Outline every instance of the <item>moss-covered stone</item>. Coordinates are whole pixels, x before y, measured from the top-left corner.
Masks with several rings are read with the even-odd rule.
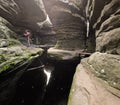
[[[0,65],[1,63],[6,61],[6,58],[4,54],[0,54]]]
[[[12,47],[0,48],[0,60],[1,58],[0,63],[0,73],[1,73],[7,70],[12,69],[18,64],[20,65],[21,62],[25,63],[24,62],[33,58],[36,56],[41,56],[43,52],[43,50],[39,48],[28,48],[24,46],[10,46]]]

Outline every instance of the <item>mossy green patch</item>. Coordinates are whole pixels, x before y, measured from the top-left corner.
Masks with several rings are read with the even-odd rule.
[[[3,61],[4,62],[7,60],[4,54],[0,54],[0,65]]]
[[[0,58],[0,73],[1,73],[8,70],[15,68],[17,65],[21,65],[21,64],[34,58],[34,57],[41,56],[43,52],[43,50],[39,48],[28,48],[21,46],[10,46],[12,47],[2,48],[1,47]]]

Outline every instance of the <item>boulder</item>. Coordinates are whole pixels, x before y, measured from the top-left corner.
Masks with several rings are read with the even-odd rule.
[[[110,53],[115,54],[120,54],[119,52],[120,50],[120,37],[119,32],[120,34],[120,28],[116,28],[116,29],[111,30],[107,32],[101,32],[99,36],[98,38],[97,36],[96,43],[96,50],[102,52]]]
[[[88,61],[87,61],[89,65],[93,68],[93,73],[98,77],[104,80],[105,81],[111,86],[115,88],[120,89],[120,80],[119,82],[120,78],[120,56],[118,55],[109,54],[96,52],[97,53],[95,53],[89,57]]]
[[[120,50],[120,46],[119,41],[120,43],[120,37],[119,33],[120,29],[119,26],[120,28],[120,21],[119,17],[120,19],[120,15],[119,11],[120,7],[119,8],[120,3],[119,0],[111,0],[111,2],[110,2],[103,7],[105,8],[103,8],[98,20],[97,20],[95,29],[96,31],[95,30],[96,40],[96,51],[104,52],[114,54],[120,54],[119,52]]]
[[[89,57],[90,58],[83,59],[79,65],[77,67],[76,72],[74,76],[72,85],[69,97],[68,105],[119,105],[120,103],[120,81],[119,83],[120,77],[120,56],[116,55],[107,54],[101,53],[96,52],[96,53]]]

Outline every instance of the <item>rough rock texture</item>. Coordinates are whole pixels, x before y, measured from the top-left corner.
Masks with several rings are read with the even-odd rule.
[[[17,34],[13,31],[12,32],[11,28],[14,28],[8,21],[1,17],[0,18],[0,47],[5,47],[16,44],[20,44],[19,40],[18,42],[19,38],[18,36],[17,38]]]
[[[70,95],[69,101],[68,105],[120,105],[120,61],[120,4],[120,0],[8,0],[0,0],[0,16],[4,18],[0,18],[0,52],[1,50],[0,59],[0,66],[2,71],[6,70],[10,65],[14,66],[14,61],[6,66],[1,66],[6,62],[11,60],[14,55],[16,59],[21,57],[20,56],[29,58],[29,57],[33,52],[30,51],[31,49],[26,50],[21,48],[21,43],[17,40],[20,40],[18,36],[22,35],[25,28],[27,28],[39,33],[36,35],[40,37],[34,37],[37,44],[53,43],[55,44],[57,42],[56,46],[48,51],[49,56],[58,60],[67,60],[74,59],[79,56],[80,52],[86,51],[91,52],[98,51],[103,53],[96,53],[88,58],[83,60],[81,64],[77,68],[77,70],[73,82]],[[47,36],[47,35],[53,29],[55,35]],[[9,47],[11,45],[18,45],[18,47],[13,46]],[[4,53],[10,56],[5,57]],[[39,52],[39,48],[35,53]],[[44,38],[43,36],[47,33],[47,34]],[[5,51],[7,47],[8,51]],[[52,29],[50,28],[52,24]],[[19,35],[15,33],[16,31]],[[22,54],[26,53],[27,55]],[[16,51],[19,50],[20,52]]]
[[[58,40],[56,48],[59,49],[75,49],[73,50],[78,49],[85,49],[86,45],[85,47],[86,33],[86,23],[85,18],[81,15],[83,11],[72,2],[61,0],[51,0],[47,1],[49,0],[44,0],[45,7],[47,11],[47,13],[48,13],[52,23],[53,23],[53,29],[56,33],[56,35],[58,38]]]
[[[120,89],[120,57],[119,55],[115,55],[102,53],[97,52],[95,53],[89,57],[88,62],[88,63],[93,69],[94,74],[98,77],[104,80],[110,85],[113,87],[118,88],[116,89]]]
[[[94,42],[96,36],[96,49],[97,51],[106,52],[113,53],[111,52],[116,52],[116,55],[119,47],[119,43],[120,41],[118,41],[115,43],[113,43],[113,38],[114,40],[114,42],[120,39],[120,34],[119,36],[117,32],[115,33],[114,29],[118,28],[119,31],[120,23],[120,18],[119,20],[120,12],[120,1],[118,0],[86,0],[70,0],[70,2],[77,6],[79,8],[79,12],[80,11],[82,7],[83,11],[79,13],[84,17],[84,18],[86,22],[87,28],[88,38],[87,43],[86,41],[88,47],[88,51],[91,49],[89,48],[94,49],[91,47],[95,46]],[[109,43],[107,43],[107,45],[100,42],[103,41],[100,39],[104,39],[108,37],[109,31],[112,34],[118,35],[117,39],[114,39],[114,35],[112,35],[112,38],[110,34],[109,38]],[[114,46],[114,50],[113,47],[112,47],[108,49],[106,46]],[[105,43],[106,40],[103,40],[104,43]],[[88,21],[89,24],[87,24]],[[100,37],[102,38],[99,38]]]
[[[73,85],[72,83],[71,93],[70,93],[68,105],[119,105],[120,103],[120,92],[117,90],[109,86],[108,85],[108,84],[104,82],[104,81],[97,78],[93,74],[91,71],[91,70],[81,64],[79,66],[78,64],[77,70],[74,76]],[[88,67],[90,68],[90,66]]]
[[[42,0],[9,0],[11,1],[5,0],[1,0],[0,3],[0,16],[4,17],[6,19],[14,25],[17,26],[22,27],[24,30],[24,28],[28,28],[32,30],[36,30],[38,31],[42,28],[44,28],[44,23],[47,24],[47,28],[48,27],[52,24],[46,20],[47,18],[47,14],[44,8],[44,6]]]
[[[97,21],[94,26],[96,35],[96,50],[102,52],[106,52],[116,54],[120,54],[119,52],[120,48],[119,50],[120,46],[120,33],[119,35],[120,31],[119,33],[120,29],[120,1],[118,0],[111,0],[111,2],[110,2],[104,6],[104,7],[101,11],[101,13]]]
[[[110,53],[115,54],[120,54],[120,28],[116,28],[116,29],[111,30],[107,32],[102,32],[98,38],[97,36],[96,43],[96,50],[98,51]]]
[[[119,105],[120,103],[120,90],[119,92],[120,86],[120,81],[119,83],[120,77],[120,56],[116,55],[101,53],[97,53],[97,52],[88,58],[81,61],[81,64],[79,64],[76,70],[76,72],[74,76],[73,82],[70,93],[68,105]]]
[[[89,35],[90,39],[87,41],[91,40],[92,36],[96,36],[96,51],[100,51],[91,55],[89,58],[83,59],[76,69],[76,72],[74,76],[72,85],[69,97],[68,105],[119,105],[120,103],[120,52],[120,0],[88,0],[87,5],[86,3],[86,8],[88,8],[86,12],[86,16],[88,16],[88,19],[90,24],[89,31],[90,29]],[[82,0],[77,0],[80,1]],[[90,30],[92,29],[93,31]]]
[[[27,60],[32,58],[36,55],[41,55],[43,51],[41,48],[28,48],[22,45],[19,38],[21,37],[19,36],[14,31],[10,30],[16,28],[6,20],[4,18],[0,17],[0,73],[2,73],[2,72],[7,70],[11,68],[12,68],[16,67],[14,66],[21,62],[25,62]]]
[[[10,46],[12,47],[8,47],[0,48],[0,73],[1,73],[10,69],[14,69],[14,66],[15,68],[17,64],[22,65],[20,64],[26,62],[26,61],[31,59],[35,57],[36,56],[41,56],[43,52],[44,51],[40,48],[27,48],[24,46]]]
[[[54,60],[58,60],[62,61],[69,60],[75,60],[80,58],[80,54],[84,51],[80,50],[75,50],[77,51],[72,50],[74,51],[64,50],[59,49],[51,48],[49,49],[48,49],[47,53],[49,58],[53,59]]]
[[[33,35],[34,39],[34,42],[38,44],[43,44],[47,43],[46,39],[50,39],[53,41],[47,41],[55,44],[57,41],[57,47],[55,48],[62,49],[75,49],[73,50],[80,49],[87,49],[88,52],[93,52],[95,49],[95,35],[97,38],[96,45],[97,51],[107,52],[117,52],[116,50],[119,50],[119,43],[117,43],[117,45],[112,43],[112,39],[109,40],[110,45],[115,46],[115,48],[117,49],[112,51],[113,47],[109,49],[104,48],[104,46],[100,44],[99,36],[103,37],[106,36],[107,32],[111,30],[112,33],[115,34],[113,29],[118,28],[119,28],[119,22],[120,4],[119,0],[67,0],[37,0],[29,0],[29,4],[28,5],[28,0],[10,0],[12,1],[1,0],[0,3],[0,15],[6,19],[11,23],[16,26],[20,28],[14,30],[17,32],[21,32],[20,34],[23,34],[23,30],[22,33],[20,30],[23,29],[28,28],[35,31],[40,32],[37,36],[39,38],[35,38]],[[54,34],[56,35],[50,36],[40,37],[47,33],[52,34],[53,34],[51,30],[47,29],[49,26],[50,28],[52,24],[53,26]]]

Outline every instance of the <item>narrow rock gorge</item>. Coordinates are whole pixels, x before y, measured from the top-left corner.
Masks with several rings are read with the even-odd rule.
[[[0,105],[67,105],[120,105],[120,0],[0,0]]]

